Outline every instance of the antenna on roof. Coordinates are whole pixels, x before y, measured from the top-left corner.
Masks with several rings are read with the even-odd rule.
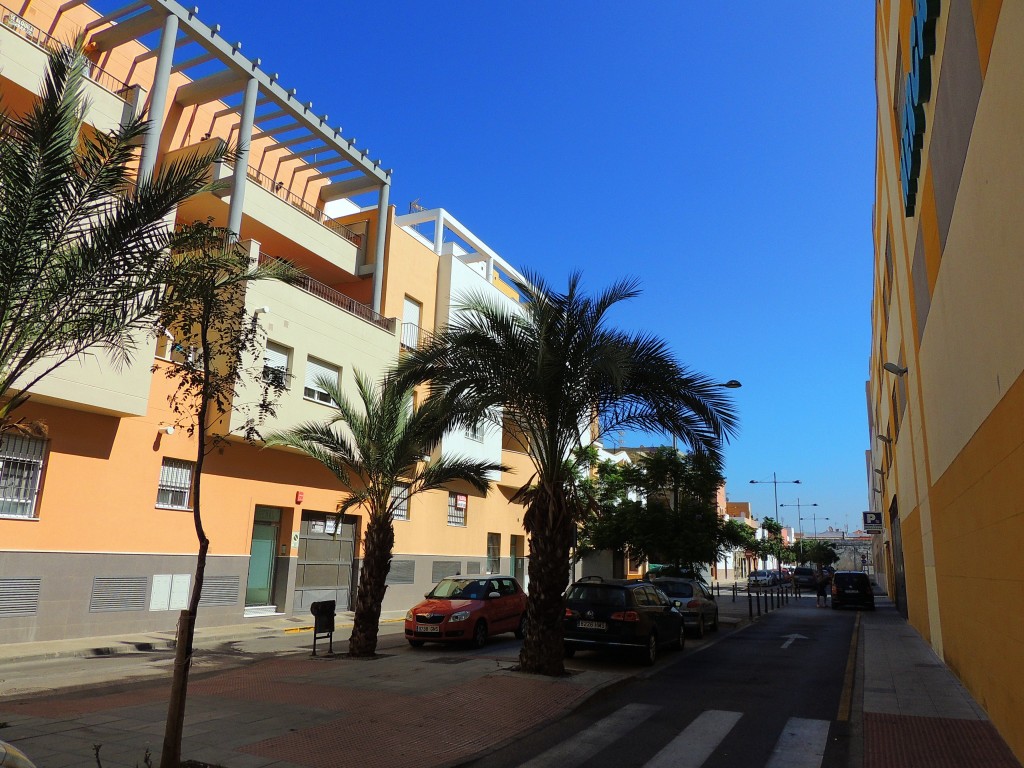
[[[419,203],[420,198],[417,198],[409,203],[409,214],[426,210],[426,208]]]

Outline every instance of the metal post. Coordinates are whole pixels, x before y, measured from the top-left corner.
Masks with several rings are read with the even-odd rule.
[[[237,239],[240,234],[251,141],[259,83],[256,78],[250,78],[246,84],[244,93],[238,133],[238,146],[232,182],[231,199],[227,222],[227,227],[230,237]]]
[[[751,620],[753,617],[753,603],[752,594],[748,591],[748,615]]]
[[[373,275],[373,299],[372,308],[375,313],[382,314],[382,302],[383,280],[388,212],[390,180],[381,186],[379,195],[376,238]]]
[[[159,146],[160,135],[163,127],[169,81],[178,30],[178,16],[170,12],[165,19],[159,43],[157,59],[150,96],[149,119],[150,123],[144,137],[138,175],[140,179],[152,176],[155,168]]]

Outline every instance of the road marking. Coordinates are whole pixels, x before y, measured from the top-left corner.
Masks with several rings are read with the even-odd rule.
[[[584,763],[650,717],[662,707],[654,705],[629,704],[595,723],[566,741],[544,752],[525,763],[521,764],[520,768],[570,768]]]
[[[839,708],[836,720],[843,722],[848,721],[850,716],[855,678],[856,662],[858,653],[859,631],[861,620],[861,615],[858,611],[852,634],[847,664],[845,672],[843,689],[840,698]]]
[[[706,710],[646,764],[644,768],[698,768],[706,761],[735,725],[742,718],[742,713],[716,710]]]
[[[787,638],[786,642],[781,646],[782,650],[788,648],[795,640],[800,639],[804,640],[808,637],[798,634],[791,634],[783,637]]]
[[[830,721],[799,718],[789,718],[765,768],[820,768],[827,743]]]

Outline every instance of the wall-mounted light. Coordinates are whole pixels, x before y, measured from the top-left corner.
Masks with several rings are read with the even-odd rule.
[[[884,475],[884,471],[878,468],[874,468],[874,472],[880,475]]]
[[[891,445],[892,439],[885,435],[880,434],[876,435],[877,439],[887,445]]]
[[[266,306],[256,307],[254,311],[254,316],[256,315],[270,313],[270,307]]]
[[[897,376],[904,376],[908,371],[908,367],[903,367],[891,362],[885,362],[882,367],[885,370]]]
[[[158,432],[168,435],[173,435],[175,431],[174,425],[165,425],[158,428]]]

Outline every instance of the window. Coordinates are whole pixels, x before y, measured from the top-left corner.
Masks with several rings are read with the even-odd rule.
[[[0,438],[0,516],[31,518],[35,516],[36,504],[46,445],[46,440],[9,433]]]
[[[501,533],[487,533],[487,563],[486,567],[488,573],[500,573],[500,557]]]
[[[322,379],[326,379],[337,385],[340,374],[339,368],[310,357],[307,360],[304,383],[304,398],[327,405],[334,405],[333,401],[328,393],[318,382]]]
[[[392,520],[409,520],[409,496],[410,484],[404,483],[399,483],[394,486],[391,491],[392,515]]]
[[[155,357],[162,360],[179,364],[190,363],[197,363],[201,361],[200,349],[193,347],[184,347],[170,331],[166,330],[157,337]]]
[[[177,459],[165,458],[162,465],[156,506],[165,508],[191,510],[191,492],[194,463]]]
[[[466,512],[468,504],[468,498],[466,494],[462,494],[449,492],[448,507],[448,525],[466,527]]]
[[[466,437],[479,442],[483,442],[483,428],[480,423],[476,423],[467,427],[465,433]]]
[[[422,305],[416,300],[406,296],[404,300],[403,309],[401,344],[403,348],[412,349],[417,349],[421,339],[421,325]]]
[[[287,388],[289,379],[289,349],[268,340],[264,354],[264,365],[262,375],[263,381],[275,387],[283,389]]]

